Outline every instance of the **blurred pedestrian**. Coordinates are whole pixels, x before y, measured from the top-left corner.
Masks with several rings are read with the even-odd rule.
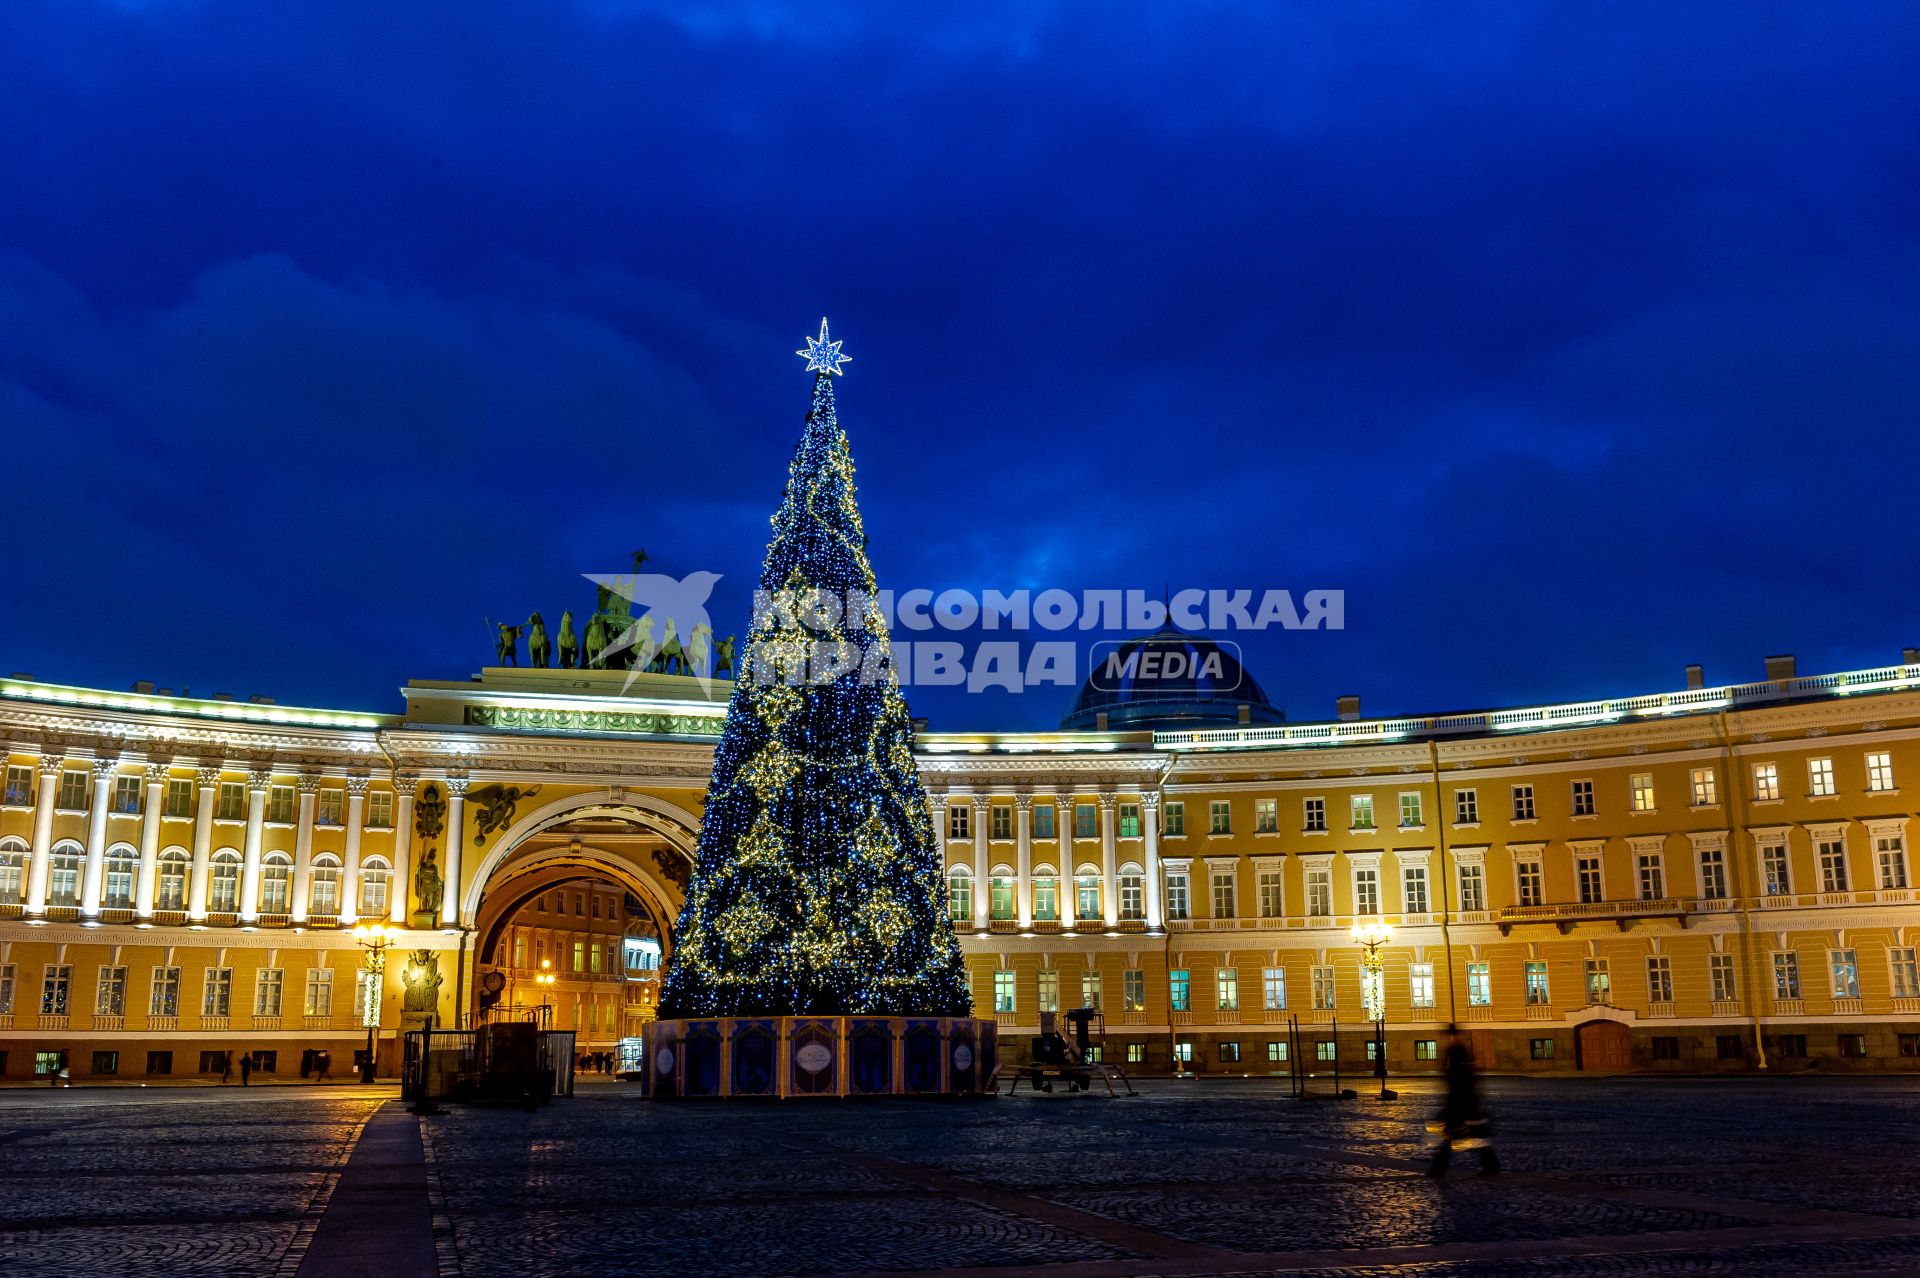
[[[1493,1149],[1491,1123],[1479,1100],[1472,1053],[1457,1026],[1450,1024],[1446,1031],[1445,1070],[1446,1096],[1436,1122],[1440,1137],[1428,1175],[1438,1177],[1445,1176],[1455,1149],[1476,1151],[1479,1155],[1481,1176],[1494,1175],[1500,1171],[1497,1155]]]
[[[219,1081],[222,1086],[231,1082],[233,1069],[232,1054],[226,1051],[221,1057],[222,1069]]]
[[[250,1054],[243,1053],[240,1062],[240,1070],[241,1086],[246,1087],[250,1086],[250,1077],[253,1070],[253,1066]]]

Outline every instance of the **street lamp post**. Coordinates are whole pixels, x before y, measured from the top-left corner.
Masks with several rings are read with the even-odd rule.
[[[385,951],[395,935],[395,930],[378,923],[357,925],[351,933],[367,953],[364,968],[368,975],[360,1017],[367,1031],[367,1045],[361,1069],[361,1082],[371,1085],[375,1080],[375,1038],[379,1024],[385,962]]]
[[[541,959],[541,971],[534,976],[535,983],[539,986],[543,1001],[539,1006],[542,1029],[551,1029],[552,1007],[552,989],[557,979],[551,968],[551,960]]]
[[[1351,933],[1352,940],[1362,948],[1363,980],[1362,987],[1363,1003],[1366,1013],[1374,1023],[1374,1074],[1380,1081],[1380,1099],[1388,1099],[1385,1032],[1384,961],[1382,951],[1391,940],[1392,928],[1382,921],[1370,920],[1354,924]]]

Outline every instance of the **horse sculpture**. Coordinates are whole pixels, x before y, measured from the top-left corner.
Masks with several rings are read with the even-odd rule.
[[[562,668],[574,668],[579,659],[579,642],[573,626],[573,620],[571,610],[563,611],[558,638],[558,651],[559,663]]]
[[[550,663],[551,646],[543,618],[540,613],[534,612],[527,621],[530,665],[536,668],[547,668]]]
[[[597,668],[603,667],[603,654],[608,641],[607,629],[603,614],[597,611],[589,621],[584,642],[585,665]]]

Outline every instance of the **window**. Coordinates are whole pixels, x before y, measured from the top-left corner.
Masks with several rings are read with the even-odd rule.
[[[1669,957],[1664,955],[1656,955],[1648,958],[1646,967],[1648,988],[1648,998],[1650,1003],[1670,1003],[1672,999],[1672,984],[1671,965]]]
[[[1864,1058],[1866,1054],[1865,1035],[1857,1033],[1842,1033],[1837,1036],[1838,1053],[1843,1058]]]
[[[1217,1009],[1238,1011],[1239,1006],[1237,969],[1223,968],[1216,971]]]
[[[59,810],[81,812],[88,810],[88,772],[77,769],[62,769],[56,804]]]
[[[1817,859],[1820,867],[1823,892],[1844,892],[1848,890],[1848,881],[1844,842],[1839,839],[1820,839],[1817,844]]]
[[[1118,807],[1118,833],[1120,838],[1138,838],[1141,834],[1141,822],[1140,805],[1136,803],[1120,803]]]
[[[1899,1054],[1904,1057],[1911,1057],[1920,1056],[1920,1033],[1901,1033],[1897,1035]]]
[[[14,996],[16,977],[16,965],[9,963],[0,966],[0,1015],[11,1015],[14,1010]]]
[[[1326,803],[1323,797],[1309,797],[1304,800],[1304,809],[1303,832],[1320,833],[1327,831]]]
[[[1210,874],[1213,918],[1226,919],[1235,917],[1235,871],[1231,868],[1213,868]]]
[[[362,866],[358,912],[362,917],[379,918],[386,915],[389,897],[390,872],[385,859],[376,857],[369,860]]]
[[[1357,914],[1368,915],[1378,914],[1380,910],[1379,876],[1377,868],[1365,867],[1354,870],[1355,909]]]
[[[1773,955],[1773,963],[1775,983],[1774,988],[1775,999],[1796,1000],[1801,997],[1801,990],[1797,954],[1792,952],[1778,952]]]
[[[175,1017],[178,1013],[181,970],[178,966],[158,966],[153,969],[149,1008],[149,1015],[159,1017]]]
[[[1137,866],[1127,865],[1121,868],[1119,876],[1120,906],[1120,919],[1135,921],[1144,919],[1144,878]]]
[[[1170,837],[1184,837],[1184,803],[1180,801],[1170,801],[1164,805],[1163,833]]]
[[[92,1055],[92,1073],[96,1075],[114,1075],[118,1073],[118,1052],[113,1050],[93,1050]]]
[[[54,848],[50,860],[48,905],[71,907],[78,904],[80,877],[83,858],[77,845],[67,844]]]
[[[1868,776],[1867,790],[1871,792],[1887,792],[1895,789],[1891,757],[1889,752],[1870,752],[1866,757]]]
[[[1766,895],[1773,896],[1790,894],[1790,879],[1787,847],[1783,841],[1762,845],[1761,852],[1764,885]]]
[[[218,1074],[225,1071],[228,1061],[228,1052],[220,1050],[203,1050],[200,1054],[200,1061],[199,1072],[203,1074]]]
[[[1264,865],[1259,868],[1257,875],[1258,907],[1261,918],[1281,918],[1284,912],[1282,870],[1276,865]]]
[[[1058,879],[1049,867],[1043,867],[1033,878],[1034,918],[1041,921],[1055,921],[1059,918]],[[959,918],[964,916],[954,915]]]
[[[1322,1062],[1332,1062],[1337,1060],[1337,1042],[1332,1040],[1320,1040],[1315,1043],[1316,1059]]]
[[[1638,867],[1640,898],[1647,901],[1656,901],[1664,898],[1664,878],[1662,860],[1658,854],[1642,853],[1637,857]]]
[[[1012,838],[1012,808],[1005,805],[995,805],[989,809],[990,827],[990,838],[997,840],[1007,840]]]
[[[1544,961],[1526,961],[1524,971],[1526,1002],[1532,1006],[1544,1006],[1550,1003],[1547,966]]]
[[[1312,982],[1313,1004],[1315,1010],[1332,1010],[1336,1008],[1335,969],[1329,965],[1317,965],[1312,968],[1311,978]]]
[[[1283,1040],[1269,1040],[1266,1045],[1266,1055],[1269,1063],[1285,1063],[1288,1059],[1288,1043]],[[1915,1035],[1916,1042],[1920,1042],[1920,1035]]]
[[[954,840],[964,840],[970,838],[970,806],[967,801],[950,802],[947,809],[948,821],[948,838]]]
[[[1700,882],[1700,894],[1703,899],[1714,900],[1727,899],[1727,886],[1723,850],[1717,847],[1706,847],[1699,850]]]
[[[1585,961],[1585,974],[1588,1005],[1599,1006],[1611,1005],[1610,971],[1607,958],[1590,958]]]
[[[1404,829],[1418,829],[1424,826],[1422,795],[1418,792],[1401,792],[1399,796],[1400,826]]]
[[[1005,873],[997,873],[989,878],[989,914],[991,919],[999,921],[1012,920],[1015,916],[1015,890],[1013,878]]]
[[[288,785],[274,785],[270,787],[266,820],[272,823],[291,824],[295,819],[295,788]]]
[[[1429,963],[1411,963],[1409,969],[1410,1005],[1417,1009],[1431,1009],[1434,1005],[1435,994],[1433,964]]]
[[[1784,1058],[1804,1059],[1808,1056],[1806,1036],[1794,1034],[1783,1034],[1775,1038],[1775,1055]]]
[[[202,1012],[203,1016],[225,1017],[230,1014],[232,968],[206,968]]]
[[[1183,1067],[1191,1064],[1193,1052],[1193,1045],[1191,1041],[1179,1041],[1174,1044],[1173,1057],[1177,1067]]]
[[[147,1054],[147,1063],[146,1070],[147,1074],[160,1076],[171,1075],[173,1067],[173,1053],[169,1050],[150,1050]]]
[[[1037,986],[1036,1009],[1041,1012],[1059,1012],[1059,971],[1046,968],[1038,973]]]
[[[1777,766],[1774,762],[1753,764],[1753,797],[1755,801],[1772,801],[1780,798],[1779,790]]]
[[[1262,977],[1263,993],[1263,1006],[1265,1010],[1284,1010],[1286,1006],[1286,976],[1283,968],[1264,968]]]
[[[1240,1059],[1240,1044],[1236,1041],[1223,1041],[1218,1044],[1219,1060],[1224,1063],[1237,1063]]]
[[[1543,898],[1542,876],[1540,862],[1536,860],[1522,860],[1515,863],[1518,904],[1522,906],[1536,906],[1542,904]]]
[[[185,908],[186,889],[190,864],[187,854],[181,849],[173,849],[162,854],[158,862],[156,905],[158,909],[178,911]]]
[[[1209,833],[1215,835],[1228,835],[1231,829],[1230,802],[1217,800],[1209,802]]]
[[[1652,773],[1643,773],[1631,775],[1631,798],[1632,810],[1636,812],[1652,812],[1656,810]]]
[[[586,942],[582,940],[574,940],[572,947],[571,969],[575,972],[582,972],[586,970]]]
[[[1744,1055],[1744,1040],[1740,1034],[1722,1034],[1716,1036],[1716,1056],[1720,1059],[1742,1059]]]
[[[65,1053],[57,1051],[35,1051],[35,1074],[43,1077],[51,1074],[55,1074],[61,1069]]]
[[[1357,831],[1369,831],[1375,828],[1374,806],[1372,794],[1350,796],[1351,817],[1350,828]]]
[[[1477,797],[1477,790],[1470,788],[1464,788],[1454,791],[1456,812],[1454,821],[1458,825],[1477,825],[1479,820]]]
[[[1595,814],[1594,785],[1589,778],[1571,782],[1572,802],[1572,816],[1590,816]]]
[[[1485,890],[1484,867],[1478,864],[1462,864],[1458,868],[1460,895],[1460,910],[1465,912],[1485,911]]]
[[[1430,912],[1427,868],[1423,865],[1411,865],[1403,867],[1403,888],[1404,910],[1407,914],[1426,914]]]
[[[283,968],[264,968],[257,971],[254,1007],[254,1016],[276,1018],[281,1015],[284,977]]]
[[[1190,918],[1189,889],[1189,878],[1186,870],[1168,870],[1166,878],[1167,902],[1167,917],[1171,920],[1184,920]]]
[[[24,899],[28,854],[24,844],[17,840],[0,843],[0,903],[21,903]]]
[[[1170,1004],[1172,1010],[1178,1012],[1190,1011],[1190,972],[1186,969],[1175,969],[1169,972]]]
[[[1889,950],[1892,993],[1895,998],[1911,998],[1920,997],[1920,964],[1914,947],[1895,947]]]
[[[1016,1008],[1015,972],[1005,969],[998,969],[994,972],[993,985],[993,1006],[996,1014],[1011,1014]]]
[[[948,883],[949,919],[956,922],[970,921],[972,917],[972,889],[970,873],[963,868],[957,867],[949,872]]]
[[[142,781],[139,775],[122,775],[115,778],[110,811],[121,814],[138,814],[141,810],[141,791]]]
[[[1420,1039],[1414,1041],[1414,1056],[1416,1060],[1423,1060],[1430,1061],[1437,1060],[1437,1040],[1431,1039]]]
[[[1709,955],[1709,968],[1711,997],[1714,1002],[1730,1002],[1736,999],[1735,959],[1732,954],[1717,953]]]
[[[1908,886],[1902,839],[1899,834],[1880,834],[1874,838],[1876,866],[1879,886],[1882,890],[1903,889]]]
[[[1040,839],[1051,839],[1055,837],[1055,810],[1052,804],[1036,804],[1033,809],[1033,837]]]
[[[1470,1006],[1491,1006],[1490,968],[1488,962],[1480,962],[1469,962],[1466,966],[1469,1001]]]
[[[33,801],[34,788],[33,781],[33,768],[24,766],[9,766],[6,770],[5,778],[4,803],[9,806],[29,806]]]
[[[1512,819],[1516,821],[1529,821],[1535,819],[1535,807],[1533,786],[1529,784],[1511,786],[1512,812]]]
[[[1146,1061],[1146,1047],[1145,1043],[1131,1042],[1126,1045],[1126,1062],[1132,1064],[1140,1064]]]
[[[263,860],[260,887],[260,908],[262,912],[272,914],[285,913],[289,910],[291,878],[291,860],[284,852],[268,853]]]
[[[1145,992],[1144,970],[1130,969],[1123,972],[1123,998],[1125,1011],[1143,1011],[1145,1007]]]
[[[1677,1060],[1680,1056],[1678,1036],[1655,1036],[1651,1041],[1651,1055],[1654,1060]]]
[[[1833,997],[1855,999],[1860,998],[1856,954],[1853,949],[1830,951],[1830,963]]]
[[[1691,769],[1690,782],[1693,807],[1708,807],[1717,805],[1717,783],[1715,771],[1710,766]]]
[[[1093,970],[1082,973],[1080,1007],[1099,1009],[1103,1006],[1102,999],[1102,982],[1101,975]]]
[[[1814,797],[1832,796],[1837,793],[1832,760],[1826,757],[1810,758],[1808,762],[1809,778],[1809,794]]]
[[[1256,833],[1274,833],[1278,832],[1277,799],[1263,798],[1255,801]]]
[[[307,974],[304,1003],[304,1014],[309,1017],[330,1017],[333,987],[333,971],[326,968],[310,968]]]
[[[1309,917],[1332,917],[1331,887],[1331,871],[1324,868],[1309,868],[1305,874],[1308,913]]]
[[[215,817],[220,820],[233,821],[244,820],[246,815],[246,787],[244,783],[236,782],[223,782],[219,784]],[[336,798],[339,792],[333,791]]]
[[[1579,900],[1583,903],[1596,903],[1604,900],[1604,892],[1601,857],[1596,855],[1578,857],[1576,863]]]
[[[104,903],[108,908],[127,908],[132,905],[136,861],[131,848],[121,845],[110,850],[106,858],[104,888],[105,892]]]
[[[97,1015],[118,1017],[125,1015],[125,998],[127,979],[127,968],[123,965],[102,965],[99,970],[99,980],[96,993],[96,1005],[95,1010]]]
[[[1078,919],[1095,920],[1102,916],[1100,875],[1083,867],[1076,880],[1076,908]]]
[[[366,824],[369,828],[380,829],[392,828],[394,795],[386,791],[370,792],[367,798],[368,807]]]
[[[169,779],[166,785],[164,815],[170,818],[187,818],[192,814],[194,785],[192,781],[184,779]]]
[[[1531,1038],[1530,1043],[1530,1057],[1534,1060],[1551,1060],[1554,1056],[1555,1039],[1549,1037],[1545,1038]]]
[[[1074,812],[1075,818],[1075,837],[1081,839],[1093,839],[1098,835],[1096,809],[1096,805],[1089,803],[1075,804]]]

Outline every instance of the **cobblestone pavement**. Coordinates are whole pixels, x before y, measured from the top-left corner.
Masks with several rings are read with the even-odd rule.
[[[419,1121],[440,1275],[474,1278],[538,1275],[909,1274],[970,1269],[985,1278],[1307,1274],[1477,1278],[1648,1274],[1877,1275],[1920,1273],[1920,1188],[1911,1181],[1920,1086],[1908,1081],[1778,1079],[1489,1082],[1506,1174],[1482,1180],[1465,1165],[1443,1183],[1421,1175],[1434,1096],[1423,1089],[1394,1101],[1296,1102],[1268,1081],[1145,1082],[1134,1100],[1055,1095],[963,1102],[651,1103],[604,1084],[538,1111],[456,1108]],[[160,1106],[121,1103],[32,1114],[0,1107],[0,1274],[295,1274],[347,1154],[379,1099],[346,1096]],[[379,1122],[417,1121],[389,1109]]]

